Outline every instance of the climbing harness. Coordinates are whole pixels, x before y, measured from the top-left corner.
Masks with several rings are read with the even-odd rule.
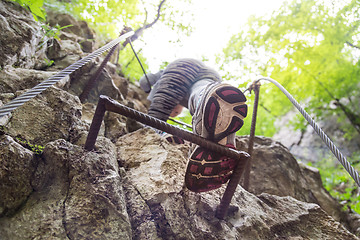
[[[17,108],[21,106],[28,101],[35,97],[42,92],[59,81],[84,65],[94,58],[100,55],[107,50],[113,47],[123,40],[132,36],[135,33],[132,31],[126,33],[115,39],[101,48],[95,51],[84,58],[78,61],[46,80],[36,86],[8,103],[0,107],[0,118],[10,113]]]
[[[253,90],[255,95],[253,112],[251,126],[249,139],[248,148],[248,153],[250,156],[247,161],[244,172],[244,181],[243,186],[245,190],[249,190],[250,180],[250,175],[251,165],[252,155],[255,137],[255,133],[256,123],[258,104],[259,100],[260,86],[260,82],[256,80],[249,88],[250,94]]]

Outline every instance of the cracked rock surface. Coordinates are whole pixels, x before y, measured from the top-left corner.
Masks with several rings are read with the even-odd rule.
[[[100,139],[101,145],[106,146],[95,152],[86,152],[80,147],[63,140],[57,140],[46,145],[42,158],[39,160],[37,169],[31,180],[33,190],[23,204],[22,209],[11,215],[0,218],[0,235],[5,239],[110,239],[131,239],[131,227],[128,215],[116,158],[114,145],[107,139]]]
[[[157,135],[153,130],[145,128],[119,138],[116,144],[118,152],[118,158],[124,167],[127,174],[125,191],[127,198],[132,200],[128,208],[131,221],[136,230],[133,235],[134,239],[143,239],[147,232],[151,232],[152,239],[328,239],[357,239],[316,204],[301,202],[289,196],[281,197],[265,193],[256,196],[246,191],[239,186],[232,201],[232,205],[237,206],[238,210],[230,211],[229,215],[223,220],[219,220],[213,216],[224,191],[224,187],[207,193],[196,194],[189,191],[184,187],[184,170],[186,166],[186,156],[189,146],[185,145],[174,146],[168,143]],[[137,142],[131,145],[130,142]]]
[[[214,214],[224,191],[224,187],[207,193],[198,194],[188,191],[184,186],[184,171],[186,164],[186,155],[189,145],[174,146],[168,143],[149,128],[144,128],[119,138],[115,145],[107,138],[99,137],[94,151],[87,152],[81,147],[61,139],[46,144],[43,154],[34,161],[34,172],[23,179],[28,179],[29,191],[21,200],[21,207],[15,207],[13,212],[9,212],[0,218],[0,235],[5,239],[358,239],[316,204],[299,201],[289,196],[281,197],[265,193],[255,195],[246,191],[239,186],[233,198],[231,205],[235,206],[224,220],[217,219]],[[8,136],[1,136],[9,140]]]

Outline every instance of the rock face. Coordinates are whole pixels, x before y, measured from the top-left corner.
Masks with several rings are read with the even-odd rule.
[[[238,206],[238,210],[231,211],[223,221],[218,219],[213,215],[225,188],[206,193],[196,194],[189,191],[184,187],[184,174],[188,145],[171,145],[150,129],[141,129],[119,138],[115,146],[106,138],[99,138],[96,145],[96,151],[88,152],[81,147],[62,140],[57,140],[46,145],[42,157],[35,162],[36,168],[32,175],[20,175],[31,186],[22,201],[21,206],[11,213],[5,214],[0,218],[0,235],[7,239],[32,239],[40,235],[40,239],[213,239],[358,239],[327,214],[316,204],[301,202],[289,196],[281,197],[265,193],[256,196],[246,191],[239,186],[232,201],[232,205]],[[134,141],[138,144],[128,144]]]
[[[122,100],[124,99],[122,94],[114,82],[108,71],[105,68],[101,73],[99,78],[94,87],[90,91],[86,101],[92,103],[97,103],[100,95],[106,95],[114,99],[118,99]],[[75,95],[79,96],[83,91],[87,85],[92,76],[96,73],[97,69],[101,63],[97,62],[90,62],[85,66],[78,70],[72,74],[70,87],[69,92]]]
[[[279,196],[290,196],[302,201],[319,204],[326,212],[339,221],[346,222],[345,215],[341,210],[341,205],[334,199],[330,195],[322,186],[320,175],[318,170],[299,163],[283,145],[268,138],[255,137],[254,148],[252,158],[252,166],[251,170],[249,191],[255,194],[267,193]],[[248,137],[242,137],[237,139],[237,145],[239,150],[247,151],[248,146]]]
[[[0,75],[0,93],[10,92],[14,92],[22,90],[31,88],[54,75],[57,72],[42,71],[31,69],[15,68],[9,65],[6,65]],[[69,77],[65,77],[54,86],[61,88],[66,87],[69,82]]]
[[[126,188],[131,191],[131,199],[138,199],[138,203],[132,201],[130,209],[136,207],[136,211],[129,213],[133,225],[137,226],[136,239],[143,239],[147,231],[158,233],[157,237],[164,239],[286,239],[298,237],[302,239],[345,238],[354,239],[354,236],[341,233],[337,236],[332,231],[346,231],[322,210],[318,205],[301,202],[291,197],[281,197],[263,193],[257,197],[239,187],[233,200],[232,204],[239,207],[238,211],[229,215],[223,222],[214,218],[214,212],[225,189],[220,189],[208,193],[196,194],[188,191],[184,186],[184,170],[186,166],[186,153],[189,147],[185,145],[172,146],[150,130],[142,129],[136,132],[121,137],[116,144],[118,148],[118,157],[125,167],[129,179]],[[157,228],[149,221],[143,221],[150,218],[156,213],[155,224]],[[324,228],[330,222],[332,230]],[[315,234],[315,229],[324,229]],[[136,141],[136,145],[129,144]]]
[[[8,130],[8,133],[13,136],[21,136],[21,137],[37,144],[44,145],[48,142],[61,138],[69,141],[72,134],[76,134],[77,128],[81,127],[82,124],[80,120],[81,116],[81,104],[78,98],[62,90],[55,87],[50,87],[41,94],[14,111],[10,122],[5,126]]]
[[[100,145],[107,146],[96,152],[86,152],[80,147],[71,144],[63,140],[57,140],[46,145],[42,157],[37,163],[36,172],[31,176],[22,174],[22,178],[31,184],[32,190],[23,201],[21,210],[0,219],[0,235],[5,239],[33,239],[38,237],[45,239],[131,239],[131,225],[126,210],[126,206],[116,158],[116,152],[114,146],[107,139],[99,140]]]
[[[329,194],[323,186],[319,171],[318,169],[297,162],[293,156],[286,147],[280,143],[271,139],[262,137],[255,137],[254,148],[252,159],[252,164],[250,176],[250,182],[249,191],[257,195],[263,193],[267,193],[279,196],[290,196],[305,202],[316,203],[325,211],[336,220],[339,221],[349,229],[360,235],[359,227],[360,219],[358,214],[343,211],[343,206]],[[247,151],[248,147],[248,137],[237,137],[237,146],[239,150]]]
[[[37,49],[44,37],[41,30],[42,29],[39,23],[34,21],[32,15],[19,6],[18,4],[9,2],[1,1],[0,4],[0,53],[0,66],[1,68],[7,65],[13,65],[24,68],[31,68],[36,65],[36,61],[39,56],[44,56],[45,48]]]
[[[30,150],[26,149],[16,142],[10,137],[3,134],[0,138],[1,168],[0,171],[0,191],[1,195],[0,202],[0,216],[12,214],[17,210],[33,191],[31,184],[31,178],[36,168],[36,163],[34,154]]]
[[[66,14],[60,14],[53,11],[47,10],[47,20],[49,25],[54,27],[57,25],[63,28],[64,32],[62,34],[61,39],[71,39],[73,43],[74,41],[77,42],[81,45],[84,52],[91,52],[94,50],[95,42],[96,35],[92,29],[88,27],[88,24],[84,21],[78,21],[72,17]]]
[[[99,91],[94,91],[86,103],[81,103],[77,96],[81,87],[73,82],[85,73],[80,71],[58,85],[51,87],[14,111],[7,117],[0,120],[0,239],[358,239],[354,234],[360,226],[359,217],[341,211],[341,205],[331,198],[322,186],[318,172],[314,169],[299,165],[284,146],[268,138],[257,138],[254,151],[250,190],[246,191],[239,185],[232,200],[232,207],[224,220],[215,218],[215,212],[226,186],[210,192],[198,194],[188,191],[184,185],[184,177],[190,145],[171,145],[149,128],[144,128],[120,115],[107,112],[94,151],[86,151],[83,147],[94,112]],[[52,67],[39,69],[34,62],[22,62],[18,60],[19,52],[0,51],[0,59],[6,59],[0,73],[0,105],[9,101],[40,82],[65,62],[72,62],[81,57],[84,46],[79,46],[73,32],[64,32],[60,35],[67,39],[41,50],[54,62]],[[148,103],[140,90],[117,73],[112,64],[108,64],[103,80],[114,87],[104,91],[108,95],[118,93],[113,98],[138,110],[146,111]],[[0,2],[0,22],[15,19],[29,23],[30,15],[12,3]],[[237,139],[239,149],[247,149],[247,137]],[[96,59],[84,68],[90,70],[96,68],[102,59]],[[11,17],[3,12],[12,12],[18,9],[19,13]],[[34,147],[44,147],[42,154],[34,151]],[[79,39],[89,37],[85,28]],[[28,39],[23,38],[19,43],[19,50]],[[34,48],[30,48],[34,56],[38,54]],[[33,37],[39,33],[34,30]]]
[[[287,124],[295,115],[295,112],[289,112],[276,125],[281,126],[278,133],[273,136],[274,139],[281,142],[285,146],[290,149],[290,152],[299,159],[306,162],[315,162],[322,159],[332,157],[336,161],[336,159],[326,145],[309,124],[303,133],[299,130],[296,130]],[[355,135],[352,140],[345,139],[344,132],[341,130],[342,126],[335,115],[329,115],[325,121],[318,122],[318,124],[346,157],[352,156],[352,153],[359,151],[360,146],[360,135]],[[354,106],[358,105],[359,107],[358,99],[354,99]]]

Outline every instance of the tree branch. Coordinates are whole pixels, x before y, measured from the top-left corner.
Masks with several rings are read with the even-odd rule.
[[[348,108],[343,104],[341,103],[339,99],[335,99],[335,105],[339,107],[346,116],[348,120],[349,120],[351,124],[356,130],[360,135],[360,116],[355,113]]]
[[[261,103],[259,103],[260,108],[261,107],[272,116],[275,118],[280,117],[277,115],[275,115],[270,111],[271,110],[266,107]]]
[[[159,20],[162,6],[166,0],[162,0],[159,5],[158,7],[157,14],[156,18],[151,23],[147,24],[145,24],[141,27],[136,30],[135,31],[134,35],[130,38],[132,42],[133,41],[134,41],[140,37],[145,29],[147,29],[151,27]],[[124,42],[123,46],[126,46],[128,42],[127,40],[126,42]]]
[[[146,24],[148,14],[146,10],[145,9],[146,14],[145,18],[144,25],[136,30],[135,30],[134,34],[130,37],[130,39],[132,42],[136,40],[142,35],[144,30],[151,27],[159,20],[162,6],[166,0],[162,0],[158,6],[157,15],[153,22],[149,24]],[[116,65],[118,65],[118,62],[120,49],[119,47],[116,60]],[[129,42],[129,40],[127,40],[122,44],[124,48]],[[125,27],[124,29],[130,30],[130,28]]]
[[[345,114],[346,118],[350,121],[351,124],[360,135],[360,120],[360,116],[356,114],[356,113],[352,111],[340,102],[340,100],[331,93],[321,81],[319,81],[317,76],[315,76],[309,72],[305,69],[301,68],[302,69],[314,79],[328,94],[335,102],[334,104],[338,107],[340,107],[341,111]]]
[[[134,55],[130,61],[126,64],[125,68],[126,68],[132,63],[135,58],[135,53]],[[141,49],[136,53],[136,54],[140,55],[138,54],[143,50]]]
[[[350,46],[355,48],[360,49],[360,47],[353,44],[348,41],[346,41],[346,44]]]
[[[144,29],[145,28],[146,29],[151,27],[158,21],[160,17],[160,13],[162,5],[163,5],[166,0],[162,0],[159,5],[158,7],[157,16],[152,23],[145,25]]]

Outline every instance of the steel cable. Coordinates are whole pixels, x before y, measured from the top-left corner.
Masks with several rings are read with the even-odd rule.
[[[360,181],[358,172],[353,168],[346,158],[335,145],[332,141],[323,131],[317,124],[310,116],[300,105],[292,96],[281,84],[274,80],[270,78],[263,77],[263,78],[258,79],[257,81],[265,80],[270,82],[276,85],[288,98],[309,123],[313,128],[315,131],[325,143],[335,156],[354,180],[360,188]]]
[[[132,31],[124,34],[110,42],[104,46],[97,50],[80,60],[69,66],[53,76],[46,80],[42,82],[33,88],[16,98],[4,105],[0,107],[0,118],[10,113],[17,108],[21,106],[28,101],[35,97],[46,89],[59,81],[84,65],[94,58],[102,54],[102,53],[118,44],[121,41],[133,35],[135,33]]]

